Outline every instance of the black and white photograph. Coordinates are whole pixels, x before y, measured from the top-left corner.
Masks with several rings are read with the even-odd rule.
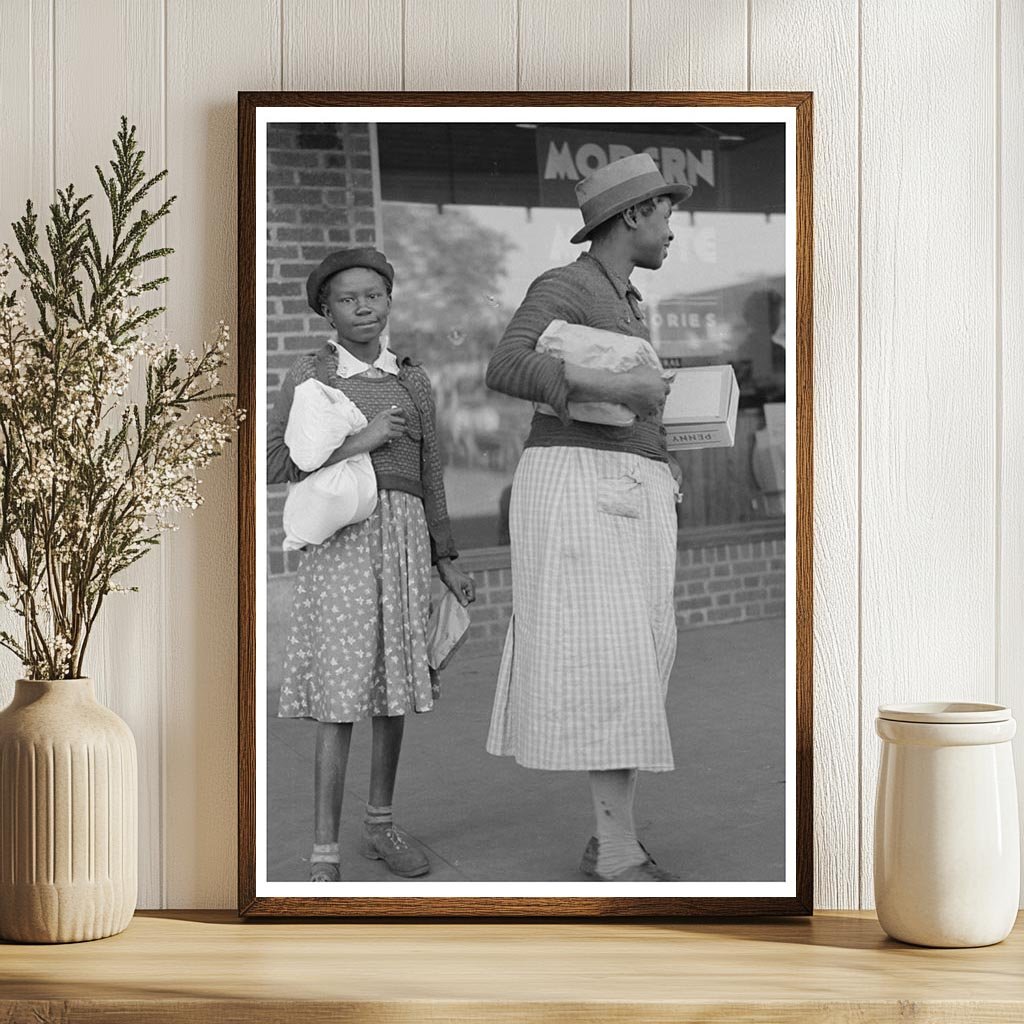
[[[255,108],[254,201],[255,245],[255,450],[254,897],[333,901],[451,899],[783,900],[797,896],[797,529],[797,476],[796,113],[788,106],[442,106],[268,106]]]

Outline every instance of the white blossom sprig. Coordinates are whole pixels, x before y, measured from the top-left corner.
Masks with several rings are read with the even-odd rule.
[[[87,206],[91,196],[78,197],[71,186],[57,193],[45,231],[45,251],[32,203],[13,228],[21,254],[0,246],[0,598],[20,619],[19,635],[0,630],[0,644],[20,657],[30,678],[74,678],[80,676],[89,639],[105,595],[126,590],[114,579],[155,545],[163,531],[176,528],[175,513],[194,511],[201,504],[199,472],[223,451],[243,418],[231,394],[219,391],[219,372],[228,361],[229,331],[223,322],[212,340],[186,356],[166,340],[150,338],[146,327],[164,308],[141,306],[140,297],[166,281],[166,277],[145,280],[145,264],[170,254],[170,248],[145,249],[146,234],[170,209],[174,196],[150,211],[139,206],[166,173],[146,177],[134,130],[123,117],[109,176],[96,169],[110,212],[112,236],[109,246],[101,245]],[[26,292],[35,303],[34,318],[26,310]]]

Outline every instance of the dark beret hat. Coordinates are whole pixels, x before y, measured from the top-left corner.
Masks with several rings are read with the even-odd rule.
[[[377,272],[386,279],[390,291],[394,278],[394,268],[379,251],[371,247],[340,249],[328,255],[313,271],[307,279],[306,287],[308,303],[317,314],[323,314],[318,304],[318,297],[323,284],[335,274],[344,270],[359,267],[370,269]]]

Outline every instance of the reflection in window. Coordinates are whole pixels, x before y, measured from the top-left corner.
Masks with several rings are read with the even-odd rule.
[[[398,270],[390,331],[392,347],[422,361],[434,384],[450,511],[461,547],[468,549],[507,543],[508,488],[534,413],[529,403],[488,391],[483,383],[487,361],[532,280],[548,268],[573,261],[584,248],[568,242],[580,223],[577,210],[384,202],[382,247]],[[784,511],[786,362],[785,303],[785,217],[752,213],[682,212],[673,215],[675,242],[660,271],[636,270],[632,279],[643,295],[652,341],[668,367],[732,363],[742,391],[735,447],[680,453],[684,497],[679,509],[681,528],[731,524],[781,516]]]

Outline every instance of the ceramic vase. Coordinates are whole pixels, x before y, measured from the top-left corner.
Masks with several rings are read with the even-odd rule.
[[[891,937],[907,943],[935,947],[974,947],[996,943],[1008,936],[1017,915],[1019,892],[1019,849],[1018,812],[1011,743],[1016,726],[1008,708],[991,704],[936,703],[882,706],[875,725],[883,742],[875,817],[874,890],[879,923]]]
[[[0,938],[22,942],[57,943],[97,939],[122,931],[131,920],[137,897],[137,760],[133,734],[119,717],[96,701],[91,679],[51,680],[17,680],[13,702],[0,713]]]

